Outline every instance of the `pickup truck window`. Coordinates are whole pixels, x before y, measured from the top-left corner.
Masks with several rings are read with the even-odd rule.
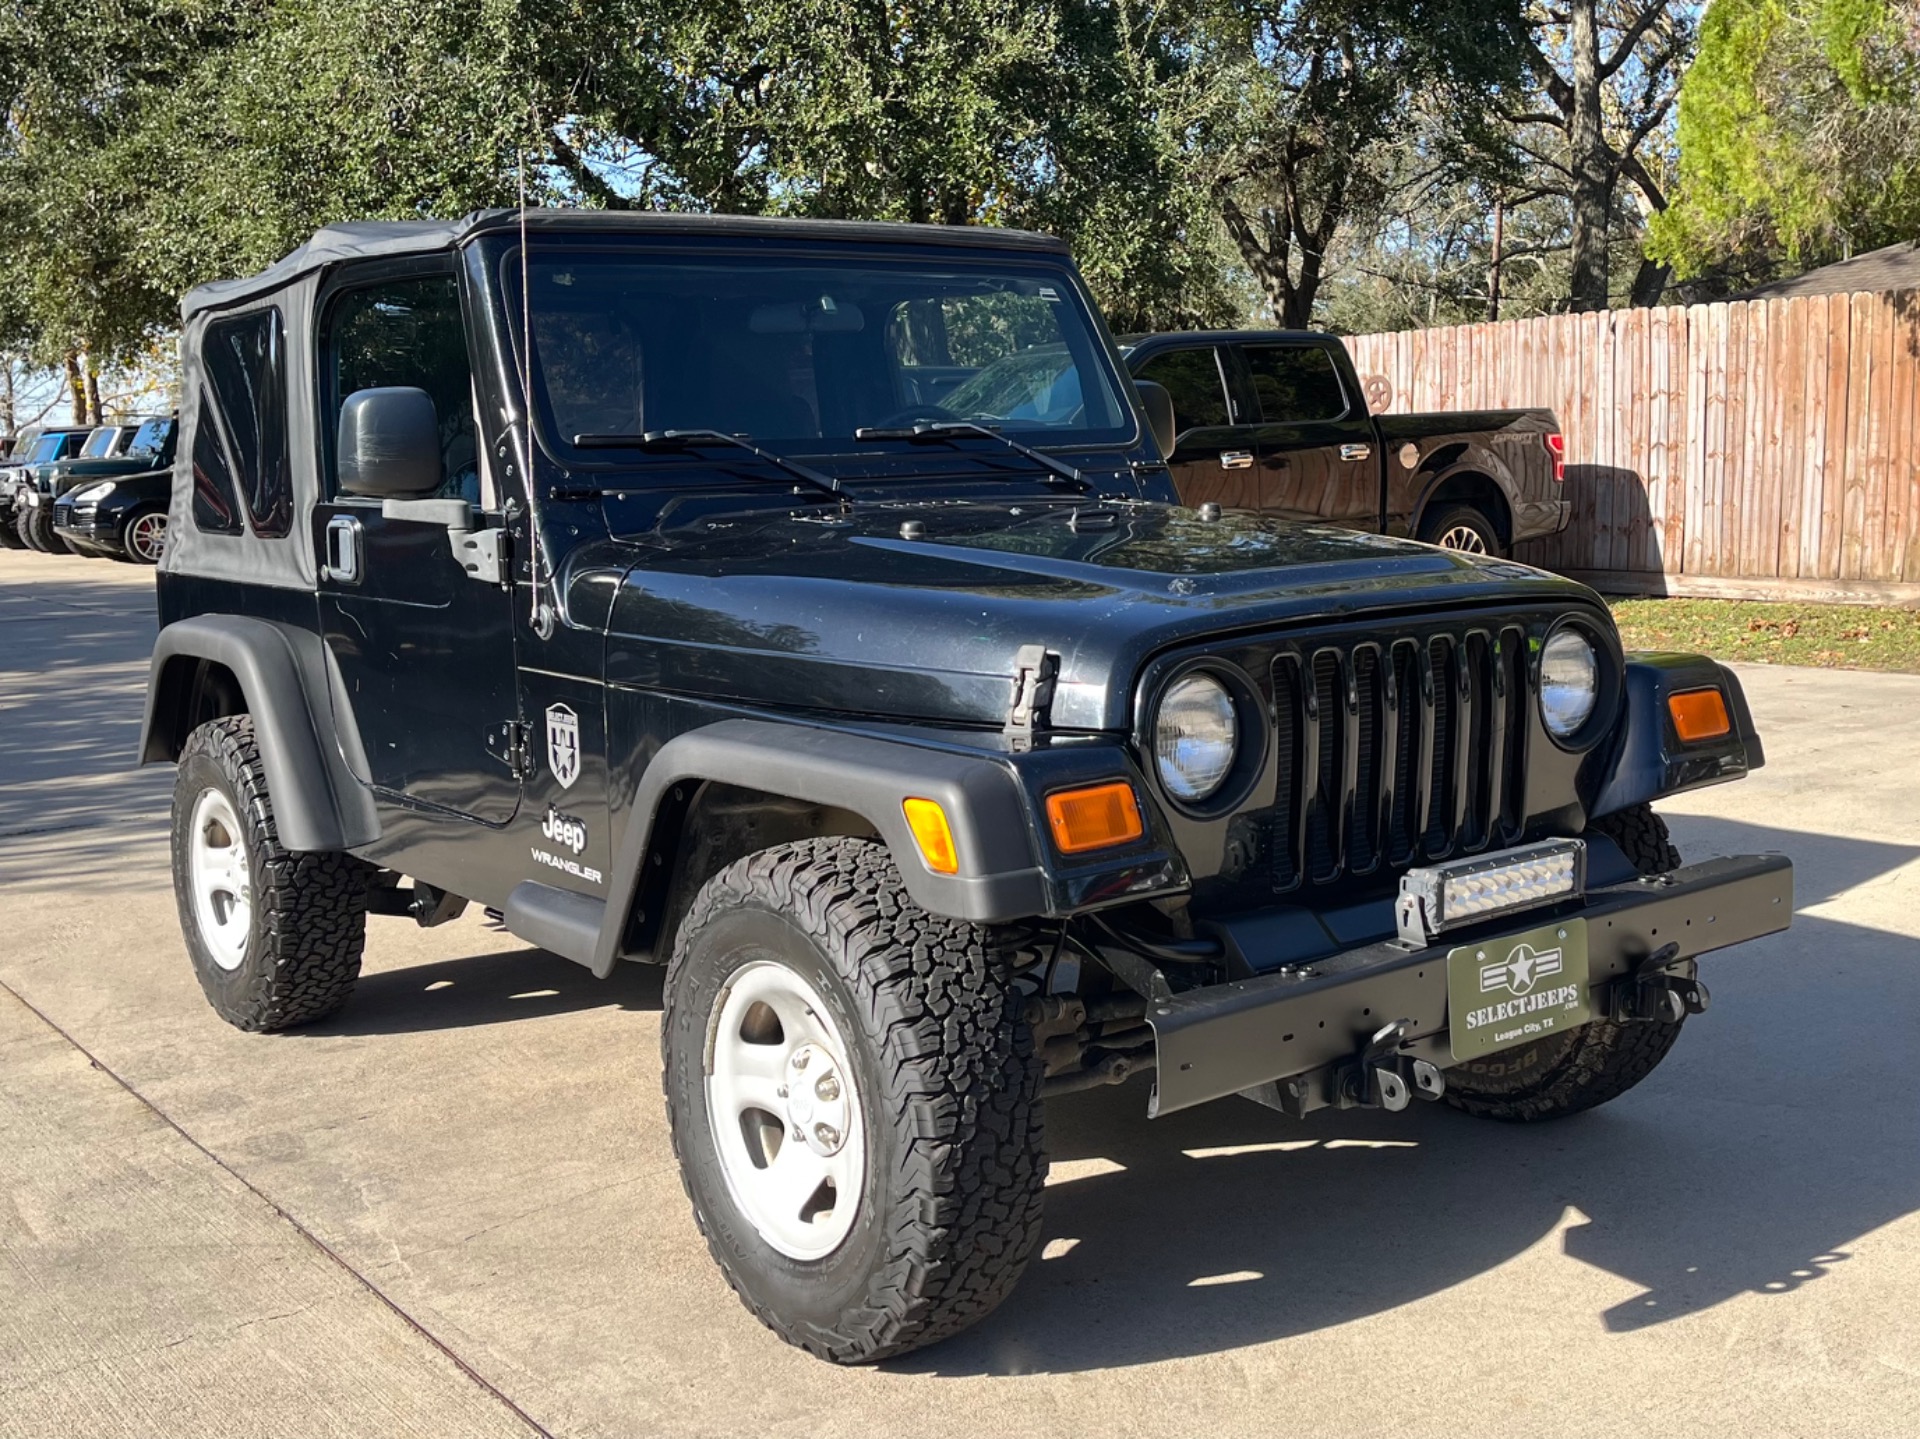
[[[1214,348],[1210,346],[1171,351],[1148,360],[1137,373],[1137,378],[1160,384],[1168,391],[1173,401],[1176,433],[1184,433],[1193,429],[1226,426],[1232,423],[1223,379]]]
[[[634,435],[665,429],[707,429],[746,435],[786,453],[851,452],[858,430],[968,419],[1023,436],[1032,444],[1120,442],[1133,436],[1133,414],[1120,400],[1088,315],[1065,270],[993,259],[990,263],[803,260],[742,254],[717,263],[584,249],[560,256],[535,254],[528,268],[536,395],[548,434],[566,448],[579,436]],[[505,276],[510,293],[519,289],[519,264],[509,261]]]
[[[1271,423],[1290,424],[1323,422],[1345,418],[1349,407],[1330,353],[1320,345],[1249,345],[1244,352],[1264,421]]]

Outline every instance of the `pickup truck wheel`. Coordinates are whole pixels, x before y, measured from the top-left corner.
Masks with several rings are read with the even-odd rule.
[[[1506,1121],[1546,1120],[1579,1113],[1619,1097],[1647,1077],[1673,1048],[1685,1021],[1621,1023],[1598,1017],[1573,1032],[1458,1065],[1446,1071],[1446,1101],[1469,1114]],[[1665,873],[1681,863],[1662,818],[1645,804],[1592,820],[1592,828],[1614,840],[1641,874]]]
[[[288,852],[279,842],[251,716],[238,714],[203,724],[191,732],[180,756],[173,799],[172,864],[177,905],[193,968],[213,1009],[236,1028],[257,1032],[280,1030],[329,1017],[348,1001],[357,982],[364,943],[371,865],[343,852]]]
[[[1448,505],[1423,519],[1418,539],[1427,543],[1464,553],[1499,557],[1503,555],[1497,531],[1484,513],[1469,505]]]
[[[994,930],[927,914],[912,902],[885,847],[844,837],[784,844],[737,861],[702,887],[680,926],[666,980],[662,1032],[665,1092],[673,1142],[696,1221],[724,1275],[749,1309],[785,1340],[835,1363],[869,1363],[938,1341],[985,1317],[1014,1287],[1040,1234],[1044,1172],[1037,1062],[1007,953]]]

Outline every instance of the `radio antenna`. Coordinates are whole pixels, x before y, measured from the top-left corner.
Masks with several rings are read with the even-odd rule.
[[[518,194],[518,222],[522,292],[522,332],[520,346],[520,373],[523,437],[522,464],[529,526],[531,599],[529,621],[535,633],[544,640],[551,637],[554,629],[554,610],[545,602],[546,577],[543,571],[544,543],[533,459],[531,373],[530,266],[528,249],[526,151],[538,126],[538,104],[530,99],[529,110],[530,129],[527,141],[517,148]]]

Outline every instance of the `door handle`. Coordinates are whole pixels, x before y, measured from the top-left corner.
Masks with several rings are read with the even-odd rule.
[[[1254,457],[1251,451],[1239,450],[1222,451],[1219,457],[1219,464],[1222,469],[1231,470],[1252,468]]]
[[[324,533],[324,554],[323,577],[337,583],[356,585],[360,583],[363,527],[358,517],[342,515],[329,520]]]
[[[1362,443],[1346,443],[1339,446],[1339,457],[1345,461],[1360,461],[1369,458],[1371,453],[1370,445]]]

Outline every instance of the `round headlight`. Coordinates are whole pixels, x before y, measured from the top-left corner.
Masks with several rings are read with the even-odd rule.
[[[1540,669],[1540,704],[1542,717],[1550,733],[1563,741],[1577,734],[1591,717],[1598,699],[1599,669],[1595,648],[1580,632],[1565,628],[1548,639],[1542,653]]]
[[[1231,696],[1219,681],[1204,674],[1193,674],[1172,684],[1161,699],[1154,723],[1155,758],[1160,779],[1174,798],[1190,802],[1202,801],[1219,789],[1233,766],[1237,747],[1237,716]]]

